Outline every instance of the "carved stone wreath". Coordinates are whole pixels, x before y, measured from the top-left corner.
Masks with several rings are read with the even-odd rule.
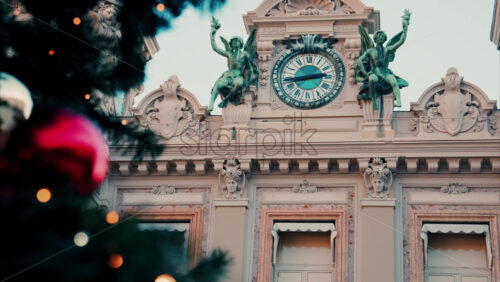
[[[172,194],[173,194],[177,192],[176,188],[170,185],[161,184],[157,186],[152,188],[152,193],[156,195],[167,194],[165,195]]]
[[[469,192],[468,187],[461,183],[455,182],[453,183],[449,183],[448,185],[442,186],[440,190],[442,193],[451,194],[460,194],[467,193]]]
[[[311,185],[308,181],[304,180],[301,184],[297,185],[292,188],[292,192],[297,193],[307,194],[308,193],[314,193],[318,191],[318,190],[317,186],[313,185]]]

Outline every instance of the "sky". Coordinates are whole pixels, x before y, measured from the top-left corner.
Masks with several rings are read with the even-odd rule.
[[[408,81],[410,85],[402,90],[401,96],[403,105],[399,110],[409,110],[410,102],[415,102],[426,89],[444,77],[449,67],[456,67],[464,80],[476,85],[486,93],[491,100],[500,100],[500,53],[490,39],[491,24],[493,15],[494,0],[379,0],[361,0],[366,6],[370,6],[380,11],[381,28],[391,37],[401,30],[401,17],[404,9],[410,9],[412,14],[406,43],[398,49],[395,60],[389,67],[394,73]],[[212,14],[199,11],[190,7],[179,17],[174,20],[170,29],[160,32],[156,38],[161,49],[146,66],[146,80],[144,84],[145,90],[143,94],[136,98],[136,103],[146,95],[155,90],[174,73],[178,76],[181,86],[194,94],[203,106],[208,106],[211,88],[219,76],[227,69],[226,60],[211,49],[209,35],[211,18]],[[242,36],[246,41],[247,35],[241,16],[254,9],[263,1],[259,0],[227,0],[226,4],[213,14],[222,25],[217,34],[229,38],[235,35]],[[218,107],[212,114],[220,114]],[[217,38],[217,42],[222,48],[222,44]]]

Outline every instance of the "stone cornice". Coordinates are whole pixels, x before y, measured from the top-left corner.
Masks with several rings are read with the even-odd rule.
[[[330,158],[321,157],[269,159],[247,158],[238,158],[246,174],[270,174],[336,174],[363,173],[372,157]],[[491,173],[496,174],[500,173],[500,157],[485,156],[477,157],[441,157],[437,156],[413,157],[385,157],[389,169],[394,172],[400,173],[417,174],[487,174]],[[189,160],[183,159],[147,161],[139,162],[127,160],[117,161],[111,161],[111,176],[125,176],[134,175],[138,176],[161,175],[181,176],[206,175],[217,175],[218,171],[214,164],[217,160],[207,159],[200,160]]]

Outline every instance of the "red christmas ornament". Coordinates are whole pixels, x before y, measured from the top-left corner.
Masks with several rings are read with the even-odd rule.
[[[99,129],[88,119],[84,116],[67,110],[57,110],[53,115],[49,122],[42,124],[38,123],[30,128],[30,132],[31,138],[29,148],[25,148],[18,151],[18,155],[19,159],[24,160],[36,161],[52,167],[64,175],[77,186],[77,191],[82,194],[86,194],[96,189],[106,176],[108,169],[108,160],[109,154],[107,145]]]

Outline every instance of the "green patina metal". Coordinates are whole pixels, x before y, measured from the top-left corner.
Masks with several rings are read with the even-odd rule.
[[[230,101],[234,106],[243,103],[243,94],[242,90],[246,87],[257,83],[258,75],[258,67],[255,62],[256,48],[256,30],[254,29],[250,34],[245,44],[240,36],[235,36],[228,42],[223,36],[219,37],[225,46],[225,50],[220,49],[216,44],[215,39],[215,35],[217,31],[221,26],[216,19],[212,16],[211,33],[210,31],[211,45],[214,51],[228,59],[228,70],[223,73],[217,80],[214,85],[211,92],[211,100],[207,111],[212,111],[218,95],[220,95],[222,99],[218,106],[224,109]]]
[[[404,87],[408,86],[408,82],[394,74],[388,67],[390,62],[394,61],[395,55],[395,51],[404,43],[406,38],[411,14],[409,10],[405,10],[402,19],[402,26],[403,30],[397,34],[389,41],[385,47],[383,45],[387,38],[385,32],[380,30],[375,32],[373,41],[369,36],[363,26],[359,24],[359,32],[361,36],[362,50],[356,66],[355,73],[356,80],[362,84],[359,94],[357,97],[358,100],[373,100],[373,109],[379,109],[378,103],[376,98],[387,94],[394,93],[395,97],[394,107],[401,107],[400,89]]]

